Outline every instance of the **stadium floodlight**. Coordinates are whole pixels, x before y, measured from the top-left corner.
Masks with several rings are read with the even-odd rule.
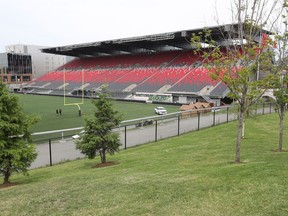
[[[81,91],[82,89],[81,98],[81,102],[73,103],[66,103],[66,84],[67,86],[66,79],[66,72],[65,68],[63,74],[63,78],[64,94],[63,92],[64,96],[64,106],[77,106],[78,108],[78,112],[80,117],[81,115],[81,109],[80,105],[84,104],[84,71],[82,68],[81,77]]]

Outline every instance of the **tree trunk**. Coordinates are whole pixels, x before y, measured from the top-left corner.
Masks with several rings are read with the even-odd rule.
[[[101,150],[100,151],[101,163],[106,163],[106,150],[103,149]]]
[[[241,109],[240,108],[238,123],[237,135],[236,146],[236,156],[235,161],[236,163],[240,163],[240,150],[242,134],[243,130],[244,114],[243,110]]]
[[[279,110],[280,113],[279,114],[280,119],[279,120],[279,140],[278,151],[280,152],[282,151],[283,141],[283,135],[284,127],[283,129],[284,121],[284,117],[285,113],[284,110],[284,106],[281,106]]]
[[[10,183],[9,179],[11,175],[10,170],[8,170],[8,171],[4,173],[4,180],[3,184],[7,184]]]
[[[102,157],[102,163],[106,163],[106,151],[104,149],[102,153],[103,154]]]
[[[243,119],[242,127],[241,138],[244,139],[245,135],[245,119]]]

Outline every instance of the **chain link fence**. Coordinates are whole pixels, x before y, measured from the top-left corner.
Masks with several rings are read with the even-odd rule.
[[[114,132],[119,132],[122,145],[120,149],[126,149],[135,146],[151,142],[156,142],[159,140],[175,136],[179,136],[182,134],[207,128],[237,120],[237,106],[222,106],[208,109],[202,109],[179,112],[164,115],[130,120],[121,122],[120,126],[116,128],[115,127]],[[84,157],[75,147],[75,139],[71,137],[83,129],[83,127],[69,129],[36,133],[32,134],[35,138],[37,135],[39,140],[37,146],[38,156],[30,168],[33,168],[55,164]],[[275,112],[275,105],[271,103],[257,104],[249,113],[249,116],[252,116],[268,114]],[[54,134],[53,138],[45,139],[46,134]],[[40,140],[39,136],[45,136]]]

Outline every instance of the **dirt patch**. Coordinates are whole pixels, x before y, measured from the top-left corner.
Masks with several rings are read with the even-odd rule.
[[[119,164],[118,163],[114,161],[106,161],[108,162],[96,164],[94,167],[94,168],[98,168],[112,166]]]
[[[11,187],[12,187],[20,184],[15,182],[14,183],[0,184],[0,190],[3,189]]]

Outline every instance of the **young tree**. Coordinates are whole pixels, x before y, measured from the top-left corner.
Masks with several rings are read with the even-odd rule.
[[[4,185],[10,182],[9,180],[12,173],[21,173],[27,174],[27,169],[36,158],[37,154],[35,146],[30,142],[32,142],[30,134],[29,129],[32,125],[38,121],[38,118],[36,117],[29,116],[24,113],[22,108],[19,104],[18,97],[10,93],[8,89],[4,84],[0,82],[0,173],[4,178]]]
[[[284,124],[285,112],[286,106],[288,102],[288,91],[287,87],[288,83],[288,78],[286,72],[285,70],[281,77],[276,74],[275,73],[274,82],[274,91],[273,93],[275,97],[276,101],[276,112],[278,113],[279,119],[279,134],[278,149],[277,149],[280,153],[283,149],[283,142],[284,128]]]
[[[245,117],[248,112],[250,107],[253,106],[269,87],[271,82],[270,75],[264,73],[271,60],[271,56],[270,52],[266,52],[267,48],[265,44],[264,36],[270,32],[262,30],[272,18],[276,20],[280,17],[272,14],[278,13],[279,3],[277,0],[270,1],[266,0],[236,0],[232,10],[234,17],[234,23],[237,24],[223,27],[219,26],[219,34],[222,35],[223,43],[218,44],[211,36],[211,32],[206,31],[192,37],[192,44],[198,48],[196,50],[201,51],[204,58],[204,65],[210,69],[212,78],[223,82],[229,88],[230,92],[228,96],[234,100],[238,106],[238,120],[235,161],[237,163],[241,162],[240,152],[241,146],[241,140],[244,136],[244,129]],[[207,49],[203,51],[203,44],[206,44]],[[260,70],[262,75],[260,78]]]
[[[287,28],[288,24],[288,0],[283,0],[283,8],[278,27],[276,24],[273,28],[274,37],[274,41],[270,40],[271,45],[273,45],[274,49],[274,55],[276,60],[275,64],[269,65],[269,69],[273,75],[273,85],[272,87],[276,102],[276,110],[278,114],[279,118],[279,134],[278,151],[281,152],[283,148],[283,142],[285,111],[286,106],[288,102],[288,88],[287,90],[288,82],[288,78],[287,74],[288,70],[287,42],[288,36]]]
[[[76,149],[79,149],[83,153],[88,156],[89,160],[95,158],[96,154],[99,153],[102,163],[106,163],[106,154],[107,152],[111,155],[118,151],[121,144],[119,138],[119,134],[112,131],[112,129],[116,127],[120,124],[122,117],[118,113],[118,111],[114,111],[112,101],[108,97],[109,95],[104,87],[101,93],[98,94],[99,98],[92,101],[96,108],[93,119],[87,118],[85,120],[85,126],[84,128],[85,132],[81,138],[77,141],[76,145]]]

